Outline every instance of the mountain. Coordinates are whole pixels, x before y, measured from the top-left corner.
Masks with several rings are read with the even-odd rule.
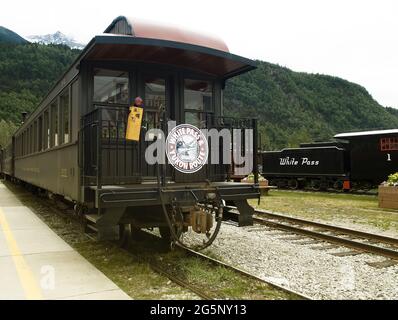
[[[271,150],[289,146],[293,147],[298,146],[300,142],[309,142],[329,139],[336,133],[349,131],[398,128],[398,110],[381,106],[362,86],[340,78],[326,75],[297,72],[274,64],[258,61],[258,69],[230,80],[227,84],[225,92],[224,106],[226,114],[238,117],[248,117],[257,116],[261,135],[262,148]]]
[[[398,109],[390,107],[386,107],[386,110],[391,114],[398,117]]]
[[[5,120],[16,124],[20,123],[22,111],[30,112],[35,109],[41,100],[66,69],[75,59],[80,52],[79,50],[74,50],[62,45],[45,45],[33,43],[24,45],[0,44],[0,121]]]
[[[41,35],[33,35],[25,37],[29,40],[29,41],[37,43],[46,44],[54,44],[65,45],[73,49],[82,49],[86,46],[85,45],[76,41],[72,38],[67,36],[58,30],[57,32],[53,34]]]
[[[291,146],[297,146],[302,142],[330,139],[335,133],[358,130],[398,128],[398,109],[381,107],[363,87],[340,78],[317,74],[299,73],[277,65],[259,61],[258,69],[230,80],[227,83],[224,95],[224,112],[226,116],[243,117],[258,117],[259,131],[261,135],[261,145],[263,149],[271,150]],[[62,45],[32,43],[24,45],[0,44],[0,134],[10,131],[10,125],[2,131],[5,121],[16,124],[20,123],[20,113],[25,110],[31,113],[50,88],[81,51]]]
[[[0,26],[0,43],[20,44],[25,44],[29,42],[23,38],[16,33],[4,27]]]

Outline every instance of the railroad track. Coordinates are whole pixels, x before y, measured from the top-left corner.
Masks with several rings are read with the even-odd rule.
[[[264,283],[279,290],[284,291],[290,294],[295,295],[302,300],[311,300],[311,298],[295,291],[279,285],[273,283],[265,280],[259,277],[241,269],[225,263],[221,261],[196,251],[190,249],[182,248],[180,248],[188,254],[209,262],[216,266],[220,266],[233,271],[243,276],[259,282]]]
[[[133,254],[136,259],[146,262],[150,267],[153,271],[167,278],[171,281],[179,286],[184,288],[200,297],[205,300],[215,300],[214,296],[210,295],[200,288],[193,285],[181,277],[177,276],[168,270],[167,266],[163,266],[158,260],[152,259],[143,259],[139,255]]]
[[[389,259],[382,263],[368,263],[369,265],[377,267],[378,265],[383,266],[398,264],[398,239],[341,227],[288,216],[263,210],[255,210],[255,215],[253,218],[255,223],[267,226],[273,229],[277,229],[292,233],[297,235],[301,235],[322,242],[327,242],[354,250],[346,253],[341,253],[341,255],[353,255],[363,253],[369,253],[385,257]],[[236,215],[238,213],[235,207],[228,207],[229,212]]]
[[[222,267],[250,280],[265,284],[277,290],[290,294],[300,300],[311,300],[311,298],[295,291],[268,281],[248,272],[202,253],[191,249],[184,248],[177,244],[174,250],[178,250],[190,256],[195,257],[216,267]],[[158,259],[146,259],[145,261],[150,265],[153,270],[169,279],[173,282],[185,288],[199,296],[201,298],[207,300],[223,299],[225,297],[220,297],[215,294],[209,293],[197,286],[190,283],[183,278],[175,275],[174,273],[170,272],[170,266],[164,266]],[[147,238],[145,242],[151,241],[152,244],[156,241],[161,241],[159,236],[149,232],[141,231],[140,233]],[[142,259],[143,258],[135,254],[128,251],[138,259]]]

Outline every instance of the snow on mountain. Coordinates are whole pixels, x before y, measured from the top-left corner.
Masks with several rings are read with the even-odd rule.
[[[46,44],[59,44],[66,45],[73,49],[83,49],[85,46],[85,44],[80,43],[76,41],[72,38],[66,35],[59,31],[57,31],[57,32],[53,34],[41,35],[33,35],[25,37],[28,41]]]

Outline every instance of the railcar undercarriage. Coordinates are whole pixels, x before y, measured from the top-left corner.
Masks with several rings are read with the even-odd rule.
[[[160,187],[156,184],[117,186],[89,187],[89,196],[94,197],[95,207],[90,209],[78,205],[77,210],[86,217],[85,230],[99,240],[119,240],[124,244],[128,239],[134,230],[146,228],[159,228],[160,234],[166,241],[184,246],[194,247],[198,249],[202,249],[210,245],[214,240],[219,230],[223,216],[223,209],[226,203],[230,203],[236,206],[240,212],[239,219],[239,226],[252,225],[254,209],[247,204],[247,199],[260,197],[258,185],[229,182],[216,182],[212,183],[195,183],[191,184],[171,183],[165,187]]]

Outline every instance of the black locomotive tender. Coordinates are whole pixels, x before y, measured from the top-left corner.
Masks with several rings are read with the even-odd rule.
[[[190,227],[204,237],[203,243],[210,244],[217,233],[221,222],[223,202],[235,204],[240,212],[239,225],[252,225],[253,208],[248,205],[247,200],[260,197],[256,172],[256,183],[247,184],[227,182],[230,170],[230,165],[207,164],[195,174],[184,174],[176,170],[170,165],[148,165],[143,157],[147,143],[144,138],[146,131],[142,129],[140,142],[125,140],[125,132],[128,113],[135,96],[144,97],[144,125],[147,129],[159,127],[165,132],[167,120],[175,120],[177,124],[188,123],[203,128],[254,130],[254,150],[257,150],[257,125],[254,119],[235,119],[223,116],[222,96],[226,80],[256,68],[253,61],[231,54],[223,42],[212,38],[171,28],[131,22],[128,18],[122,16],[115,19],[102,35],[95,36],[35,110],[15,133],[10,144],[1,153],[1,171],[5,177],[37,188],[55,198],[62,198],[74,203],[74,208],[84,221],[86,231],[91,232],[99,239],[118,239],[130,234],[132,229],[159,227],[162,236],[175,241]],[[253,156],[255,172],[257,167],[257,157]],[[220,151],[224,147],[220,140]]]
[[[354,189],[369,189],[374,187],[386,180],[387,176],[398,171],[398,129],[384,130],[344,133],[335,135],[336,141],[308,143],[302,143],[299,148],[290,148],[279,151],[261,152],[260,157],[262,175],[268,179],[271,185],[275,185],[281,188],[288,188],[295,189],[307,187],[317,190],[330,188],[347,190]]]

